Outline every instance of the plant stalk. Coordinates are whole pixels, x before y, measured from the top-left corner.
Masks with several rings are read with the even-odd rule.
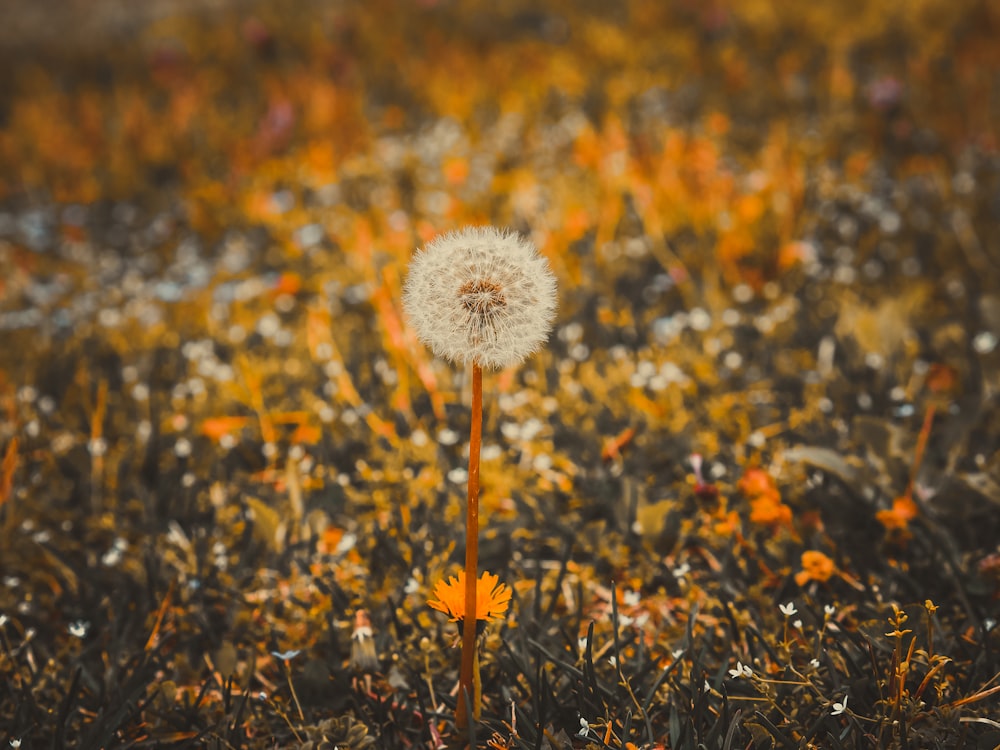
[[[480,696],[477,663],[475,658],[477,627],[477,597],[480,457],[482,434],[482,367],[477,363],[472,364],[472,400],[469,457],[466,529],[465,586],[465,612],[463,622],[460,681],[455,724],[461,729],[469,725],[469,708],[466,704],[466,695],[472,702],[472,718],[477,721],[480,715]]]

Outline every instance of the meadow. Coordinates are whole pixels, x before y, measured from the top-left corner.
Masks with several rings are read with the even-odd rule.
[[[646,748],[995,748],[1000,746],[1000,70],[1000,8],[986,0],[570,2],[240,0],[154,3],[132,13],[111,1],[67,5],[43,21],[16,9],[0,36],[0,743],[19,748]],[[510,600],[479,637],[483,715],[464,730],[456,727],[461,629],[429,601],[464,560],[472,377],[422,346],[402,305],[412,255],[447,231],[481,224],[509,228],[539,249],[559,287],[551,335],[525,363],[484,373],[479,564],[510,590]]]

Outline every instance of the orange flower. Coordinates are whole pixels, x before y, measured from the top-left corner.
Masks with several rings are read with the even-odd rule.
[[[770,499],[780,504],[780,495],[771,476],[762,469],[748,469],[738,483],[738,488],[746,497],[753,499],[765,497]]]
[[[508,608],[511,597],[511,590],[507,585],[499,582],[498,576],[485,571],[477,582],[477,603],[476,610],[477,620],[487,621],[501,618]],[[456,576],[452,576],[447,582],[441,580],[436,584],[434,592],[437,599],[428,601],[429,606],[448,615],[453,623],[464,620],[465,604],[465,573],[461,570]]]
[[[808,550],[802,553],[801,562],[803,569],[795,575],[796,583],[801,586],[812,580],[823,582],[828,581],[836,571],[836,567],[834,563],[828,556],[821,552],[813,550]]]
[[[737,511],[730,511],[715,516],[716,520],[713,526],[715,534],[726,537],[738,534],[740,531],[740,519]]]
[[[757,497],[750,501],[751,508],[750,521],[754,523],[773,526],[782,525],[791,525],[792,511],[790,507],[780,502],[777,498],[777,494],[773,495],[768,494]]]
[[[888,531],[907,532],[908,522],[917,516],[918,507],[908,494],[894,499],[891,509],[877,511],[876,517]]]
[[[771,476],[762,469],[748,469],[738,483],[739,490],[749,499],[751,510],[749,518],[752,523],[773,526],[784,525],[791,526],[792,516],[792,511],[790,507],[782,503],[781,496]]]

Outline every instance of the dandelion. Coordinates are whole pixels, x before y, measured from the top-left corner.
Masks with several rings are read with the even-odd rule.
[[[457,363],[469,363],[498,370],[517,364],[543,344],[550,330],[556,307],[556,282],[544,257],[540,256],[532,244],[519,235],[492,227],[471,227],[439,236],[412,260],[404,289],[403,306],[419,337],[436,355]]]
[[[492,227],[471,227],[439,236],[413,258],[404,288],[403,307],[418,336],[436,355],[456,363],[471,365],[472,398],[467,500],[463,616],[458,618],[445,599],[437,600],[454,618],[463,620],[459,699],[455,719],[460,729],[468,725],[467,699],[472,699],[472,716],[479,718],[478,674],[475,643],[479,601],[477,582],[479,509],[479,471],[482,436],[482,368],[499,369],[516,365],[542,345],[549,333],[556,309],[556,282],[545,258],[539,255],[532,244],[517,234]],[[439,596],[452,592],[446,583]],[[499,613],[506,609],[509,592]]]
[[[836,716],[844,713],[847,709],[848,699],[846,693],[842,703],[840,702],[834,702],[832,708],[831,715]]]
[[[476,583],[476,620],[490,621],[502,618],[509,605],[512,592],[506,584],[499,582],[498,576],[485,571]],[[463,621],[466,613],[465,598],[465,572],[460,570],[456,576],[452,576],[447,582],[438,580],[434,593],[437,599],[428,601],[429,606],[448,615],[452,622]]]

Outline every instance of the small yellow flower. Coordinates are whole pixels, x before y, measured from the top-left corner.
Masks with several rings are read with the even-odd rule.
[[[476,620],[488,621],[502,618],[508,607],[511,597],[511,589],[505,584],[499,582],[498,576],[485,571],[477,582]],[[456,576],[452,576],[448,581],[438,581],[433,592],[437,598],[428,601],[429,606],[448,615],[453,622],[463,621],[465,611],[465,573],[461,570]]]

